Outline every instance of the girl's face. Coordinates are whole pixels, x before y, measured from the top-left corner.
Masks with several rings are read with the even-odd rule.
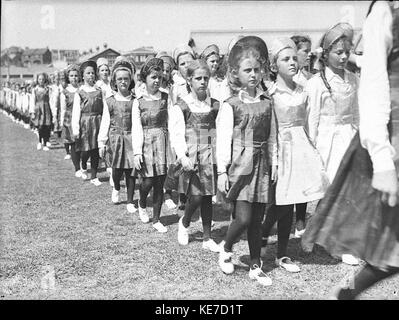
[[[311,43],[309,42],[301,42],[297,51],[298,60],[298,64],[300,69],[304,67],[308,67],[309,65],[309,54],[311,51]]]
[[[327,64],[333,71],[344,70],[344,69],[346,65],[350,54],[351,44],[348,40],[342,39],[336,43],[332,46],[328,54]]]
[[[118,91],[118,92],[122,93],[126,93],[130,90],[129,89],[131,82],[131,77],[128,71],[124,70],[118,70],[115,75],[115,80]]]
[[[214,54],[207,58],[206,62],[211,72],[212,77],[216,72],[219,64],[219,59],[220,59],[218,55]]]
[[[38,79],[37,81],[39,86],[44,86],[44,84],[45,80],[44,75],[40,75],[39,74]]]
[[[93,86],[95,81],[95,71],[93,67],[89,66],[87,66],[84,70],[83,74],[83,78],[85,83],[91,86]]]
[[[68,79],[71,85],[75,87],[77,87],[79,79],[78,71],[77,70],[74,70],[70,71],[68,75]]]
[[[167,63],[164,62],[163,67],[163,81],[166,83],[170,81],[171,77],[171,66]]]
[[[187,75],[187,69],[190,62],[193,61],[193,56],[192,58],[191,54],[184,54],[178,57],[178,67],[179,71],[182,76],[182,77],[186,79]]]
[[[193,91],[195,92],[197,96],[205,96],[206,98],[206,92],[208,85],[210,76],[209,72],[205,69],[201,68],[195,70],[192,76],[189,80],[189,83]]]
[[[150,74],[147,75],[146,80],[147,91],[151,94],[155,94],[159,90],[163,75],[163,71],[151,70]]]
[[[26,94],[27,91],[25,87],[22,89],[22,93],[25,94]]]
[[[99,69],[99,76],[101,80],[106,81],[108,80],[109,74],[109,67],[106,65],[102,65]]]
[[[248,90],[252,90],[256,88],[260,82],[261,78],[261,67],[260,63],[256,58],[252,57],[248,57],[241,61],[238,69],[237,76],[243,88],[247,88]]]
[[[277,70],[278,74],[282,76],[284,78],[291,78],[295,76],[298,70],[298,58],[296,53],[294,49],[290,48],[286,48],[279,52],[277,58],[276,62]]]

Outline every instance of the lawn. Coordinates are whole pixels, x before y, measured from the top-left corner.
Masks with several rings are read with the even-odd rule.
[[[218,267],[217,254],[204,251],[201,246],[202,227],[197,220],[191,224],[191,240],[188,246],[182,247],[177,243],[177,221],[181,213],[163,208],[161,221],[168,225],[169,231],[165,234],[158,233],[148,224],[142,224],[137,215],[127,213],[125,203],[116,206],[111,203],[111,189],[106,171],[102,170],[98,176],[104,183],[98,188],[75,177],[71,160],[64,160],[65,150],[52,137],[53,147],[49,152],[36,151],[37,136],[0,114],[0,173],[0,210],[1,214],[0,247],[0,299],[213,299],[327,299],[334,285],[344,277],[353,273],[359,268],[345,265],[330,256],[321,247],[316,247],[313,253],[307,255],[301,250],[300,241],[294,238],[290,241],[288,254],[299,263],[302,271],[296,274],[289,274],[274,265],[275,246],[270,246],[263,266],[273,279],[273,286],[263,287],[248,278],[248,246],[244,235],[234,247],[235,254],[233,260],[236,265],[236,272],[229,276],[223,274]],[[361,299],[398,299],[399,277],[397,276],[370,289],[362,295]],[[216,242],[220,242],[223,238],[229,223],[229,213],[218,204],[214,209],[214,221],[213,235]],[[125,188],[122,192],[125,201]]]

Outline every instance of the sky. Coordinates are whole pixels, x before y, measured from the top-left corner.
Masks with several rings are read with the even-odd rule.
[[[361,27],[370,2],[360,1],[227,1],[139,0],[135,1],[123,0],[79,0],[14,0],[8,1],[2,0],[1,21],[1,49],[14,45],[33,48],[68,49],[89,50],[107,43],[109,47],[124,52],[143,46],[152,46],[157,50],[164,50],[171,52],[176,45],[187,42],[192,30],[271,30],[285,28],[326,29],[337,22],[344,16],[349,16],[356,28]]]

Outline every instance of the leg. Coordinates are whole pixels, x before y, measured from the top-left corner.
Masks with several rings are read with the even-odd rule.
[[[82,151],[81,154],[82,168],[85,172],[87,169],[87,162],[90,156],[89,151]]]
[[[262,221],[265,209],[265,204],[259,203],[252,203],[252,211],[251,216],[250,223],[247,230],[247,235],[250,254],[250,267],[253,269],[261,266],[260,254],[261,250],[262,240]]]
[[[285,205],[283,206],[276,206],[276,210],[278,213],[279,218],[277,223],[278,225],[278,241],[277,258],[279,259],[286,256],[286,254],[293,218],[293,211],[294,205]]]
[[[43,126],[39,126],[37,127],[38,133],[39,143],[43,143],[43,141],[42,141],[44,137],[43,136]]]
[[[70,145],[71,155],[72,160],[75,170],[75,172],[80,170],[80,163],[81,153],[80,151],[76,151],[75,143],[74,143]]]
[[[124,170],[125,174],[125,178],[127,191],[127,204],[133,204],[134,193],[135,185],[135,178],[136,177],[132,176],[131,177],[132,169],[126,169]]]
[[[153,185],[153,177],[147,177],[142,179],[142,184],[141,182],[139,190],[140,196],[139,203],[139,207],[144,208],[142,209],[146,208],[146,201],[149,193]]]
[[[268,238],[273,227],[277,221],[278,219],[278,210],[276,210],[276,206],[272,205],[268,210],[266,214],[266,216],[261,228],[262,232],[262,246],[266,246],[267,244],[267,238]]]
[[[113,168],[112,169],[112,178],[114,181],[114,189],[118,191],[120,191],[120,180],[123,174],[124,170],[125,169]]]
[[[50,127],[48,126],[43,126],[43,135],[44,145],[46,145],[48,141],[49,143],[50,137]]]
[[[296,229],[299,231],[303,231],[301,230],[305,229],[305,220],[307,207],[307,203],[300,203],[302,204],[297,204],[295,205],[296,209]]]
[[[185,209],[184,214],[182,221],[183,227],[188,228],[191,222],[191,219],[194,213],[199,207],[201,205],[202,197],[203,196],[194,196],[189,194]]]
[[[213,210],[212,203],[212,196],[204,196],[202,197],[201,206],[201,214],[203,230],[203,241],[208,241],[211,237],[212,212],[212,208]]]
[[[166,176],[167,175],[163,175],[155,177],[154,176],[154,181],[153,188],[154,186],[153,193],[153,221],[152,221],[154,224],[158,222],[160,217],[162,204],[164,199],[163,187]]]
[[[374,267],[367,263],[357,274],[354,278],[350,286],[345,288],[341,288],[337,295],[337,300],[353,300],[361,293],[375,284],[385,279],[398,273],[399,272],[399,268],[391,268],[387,271],[383,271]]]
[[[67,155],[71,154],[70,153],[70,146],[72,146],[68,143],[64,143],[64,147]]]
[[[91,175],[91,179],[93,179],[97,178],[97,174],[99,162],[99,153],[98,148],[95,149],[90,151],[91,165],[92,174]]]

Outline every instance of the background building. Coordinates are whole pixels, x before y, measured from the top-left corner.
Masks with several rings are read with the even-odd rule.
[[[94,53],[95,54],[91,53],[79,57],[79,63],[83,62],[88,60],[97,61],[97,59],[101,57],[107,59],[110,67],[112,66],[117,56],[121,55],[120,54],[119,52],[115,50],[110,48],[107,48],[102,51]]]
[[[125,53],[123,55],[132,59],[134,62],[137,68],[139,68],[143,65],[147,58],[151,57],[151,58],[155,57],[157,53],[152,46],[148,46],[150,47],[141,47]]]
[[[49,48],[32,49],[26,48],[28,49],[25,49],[22,55],[22,62],[24,66],[28,67],[33,65],[50,64],[52,61],[52,54]]]

